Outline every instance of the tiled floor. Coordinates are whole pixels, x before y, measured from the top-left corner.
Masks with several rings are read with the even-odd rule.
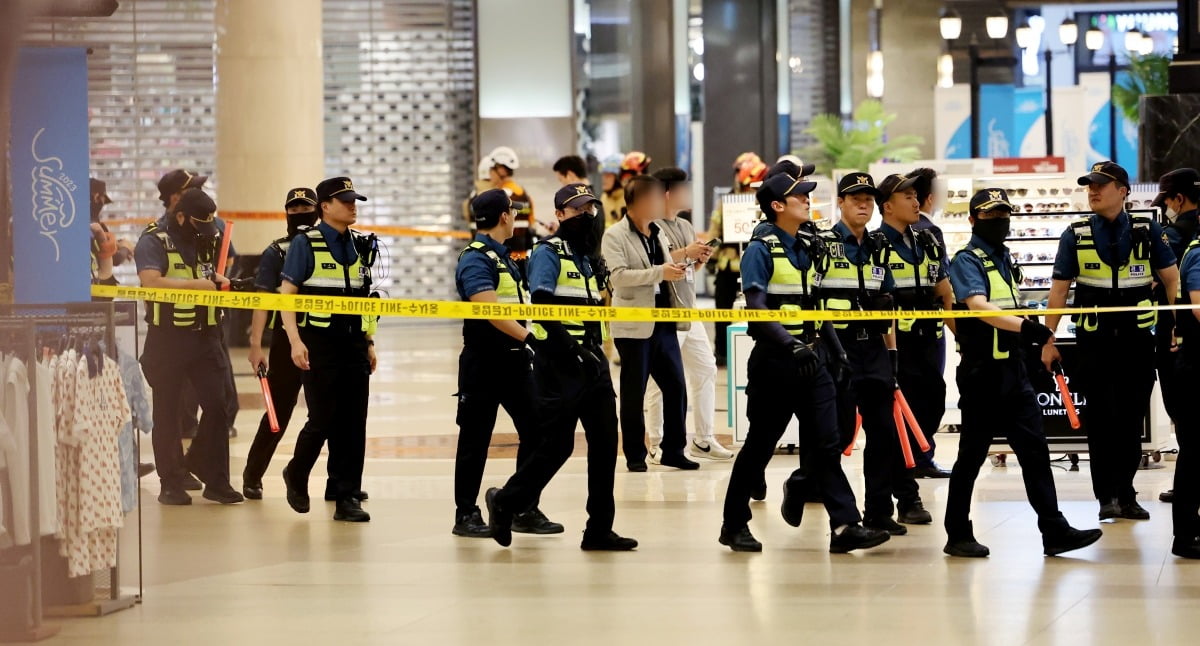
[[[145,482],[143,530],[145,595],[143,605],[105,618],[64,620],[61,634],[49,643],[222,645],[321,644],[868,644],[1191,644],[1200,625],[1200,563],[1180,562],[1170,555],[1170,508],[1155,499],[1169,483],[1173,467],[1139,472],[1138,485],[1152,521],[1108,523],[1101,543],[1064,558],[1043,558],[1034,515],[1024,500],[1019,465],[985,469],[976,490],[975,521],[978,537],[992,548],[993,557],[978,561],[950,560],[940,553],[945,536],[939,524],[917,528],[872,552],[830,556],[824,511],[812,505],[800,530],[787,527],[778,515],[779,485],[797,459],[778,455],[770,467],[771,497],[755,506],[753,529],[766,546],[762,555],[733,554],[715,542],[730,463],[705,463],[699,473],[653,468],[646,474],[617,473],[617,530],[642,541],[637,553],[587,554],[578,549],[586,484],[583,460],[573,459],[542,497],[545,512],[568,527],[563,537],[517,537],[512,548],[450,536],[457,327],[388,327],[379,342],[382,369],[374,379],[370,422],[371,452],[365,479],[373,521],[363,526],[334,523],[324,502],[306,516],[294,514],[283,500],[278,470],[290,452],[297,422],[282,443],[269,478],[265,500],[228,508],[200,501],[190,508],[163,507],[154,502],[157,483]],[[1096,527],[1086,461],[1079,472],[1055,470],[1063,511],[1077,527]],[[243,352],[234,357],[244,398],[232,470],[239,474],[258,415]],[[921,482],[924,498],[939,522],[947,493],[945,480]],[[500,484],[513,468],[511,456],[490,461],[485,486]],[[845,460],[857,492],[863,489],[859,454]],[[957,441],[944,436],[939,456],[951,463]],[[498,443],[511,443],[512,425],[501,415]]]

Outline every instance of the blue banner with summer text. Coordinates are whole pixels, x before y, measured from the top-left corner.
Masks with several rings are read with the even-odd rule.
[[[13,216],[14,296],[16,303],[58,303],[90,300],[90,253],[89,158],[86,50],[82,48],[21,48],[12,93],[11,168]]]

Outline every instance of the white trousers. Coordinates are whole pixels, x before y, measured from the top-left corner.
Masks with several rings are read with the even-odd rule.
[[[712,347],[704,325],[694,321],[689,330],[677,332],[687,388],[689,408],[693,422],[695,439],[702,441],[713,439],[715,407],[715,388],[717,369]],[[654,448],[661,443],[663,428],[662,392],[652,378],[648,383],[645,401],[646,426],[650,445]]]

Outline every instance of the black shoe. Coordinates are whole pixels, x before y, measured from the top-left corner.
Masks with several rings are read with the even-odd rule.
[[[471,538],[491,538],[491,532],[486,522],[484,522],[479,509],[475,508],[472,512],[458,515],[454,526],[452,530],[452,534],[457,536]]]
[[[237,492],[231,485],[225,483],[221,485],[211,485],[204,488],[202,496],[206,499],[223,504],[235,504],[243,502],[244,498],[242,494]]]
[[[192,504],[192,499],[183,488],[163,486],[157,500],[162,504],[181,506]]]
[[[564,532],[564,525],[550,521],[541,510],[536,507],[528,512],[514,515],[511,524],[511,530],[515,533],[542,535],[560,534]]]
[[[756,540],[746,525],[736,530],[730,530],[727,525],[722,525],[719,540],[721,544],[729,547],[736,552],[762,552],[762,544]]]
[[[869,529],[885,532],[892,536],[901,536],[906,535],[908,531],[905,526],[896,522],[889,516],[884,518],[874,518],[864,519],[863,526]]]
[[[1099,529],[1081,530],[1069,527],[1061,533],[1043,537],[1044,552],[1045,556],[1055,556],[1060,554],[1089,546],[1101,538],[1103,532]]]
[[[1098,516],[1101,521],[1120,517],[1120,508],[1116,500],[1114,499],[1109,502],[1101,504]]]
[[[802,521],[804,510],[804,502],[802,496],[798,493],[793,493],[788,482],[785,482],[783,489],[783,500],[781,506],[781,514],[786,523],[793,527],[799,527]]]
[[[361,504],[358,499],[352,497],[337,502],[333,519],[337,521],[361,523],[370,521],[370,515],[362,509]]]
[[[244,481],[242,492],[245,498],[252,500],[261,500],[263,496],[263,486],[261,482]]]
[[[989,548],[981,544],[973,538],[957,540],[949,540],[943,549],[944,553],[951,556],[965,558],[984,558],[989,556],[990,552]]]
[[[664,454],[661,459],[661,465],[683,470],[697,470],[701,467],[698,463],[689,459],[681,452],[677,454]]]
[[[504,547],[510,546],[512,541],[512,515],[501,508],[497,503],[496,498],[500,491],[500,488],[489,488],[485,494],[485,504],[489,513],[488,525],[491,536],[498,544]]]
[[[200,480],[190,473],[187,473],[183,479],[182,484],[182,488],[186,491],[199,491],[203,489],[204,485]]]
[[[918,466],[913,471],[913,477],[920,479],[941,479],[950,478],[952,472],[941,467],[935,463],[930,466]]]
[[[324,494],[324,500],[327,502],[336,502],[338,499],[338,495],[336,491],[333,491],[327,488]],[[361,490],[354,493],[350,496],[361,502],[368,500],[367,492]]]
[[[890,535],[885,531],[873,530],[856,523],[845,527],[840,533],[835,531],[831,536],[830,547],[830,553],[846,553],[858,549],[869,549],[885,543],[890,539]]]
[[[1135,500],[1119,504],[1119,517],[1124,519],[1137,520],[1150,520],[1150,512],[1141,506]]]
[[[645,460],[631,461],[633,460],[627,462],[627,468],[629,472],[640,473],[649,471]]]
[[[138,468],[138,477],[141,478],[154,472],[157,469],[153,463],[139,463]]]
[[[910,505],[906,505],[897,509],[897,519],[900,523],[907,524],[914,524],[923,525],[932,523],[932,515],[924,507],[922,501],[916,501]]]
[[[310,499],[308,494],[306,485],[302,486],[297,483],[293,483],[289,476],[289,472],[286,466],[281,474],[286,487],[286,496],[288,504],[298,513],[308,513],[310,509]]]
[[[1172,546],[1172,554],[1182,558],[1193,559],[1200,559],[1200,536],[1189,540],[1178,538],[1174,539]]]
[[[756,501],[762,501],[766,499],[767,495],[767,485],[765,480],[751,491],[751,498]]]
[[[1170,489],[1159,494],[1159,501],[1166,503],[1173,503],[1174,497],[1174,489]]]
[[[581,549],[585,551],[632,551],[638,547],[638,543],[635,539],[622,537],[611,530],[605,534],[599,535],[591,535],[585,531],[581,544]]]

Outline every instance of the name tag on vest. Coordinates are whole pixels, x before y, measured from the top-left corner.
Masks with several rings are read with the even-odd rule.
[[[184,263],[174,263],[174,268],[177,270],[185,270],[189,267]]]
[[[322,269],[330,270],[335,269],[336,269],[336,263],[322,263]]]
[[[582,279],[582,275],[578,272],[572,272],[568,271],[566,276],[570,279]]]
[[[1101,263],[1085,263],[1085,269],[1090,270],[1101,270]]]
[[[885,277],[885,268],[877,266],[872,266],[872,278],[875,280],[883,280]]]
[[[1129,269],[1129,273],[1131,277],[1135,278],[1139,278],[1147,276],[1147,270],[1146,265],[1142,264],[1136,264],[1134,265],[1130,265]]]

